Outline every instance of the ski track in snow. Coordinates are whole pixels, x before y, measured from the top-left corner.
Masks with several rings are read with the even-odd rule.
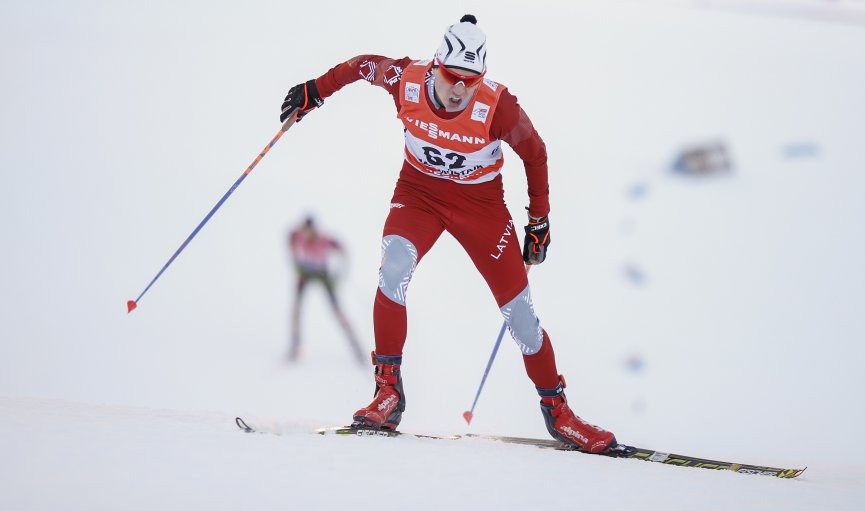
[[[564,499],[588,509],[689,508],[764,510],[857,509],[861,503],[865,473],[862,467],[816,465],[794,480],[661,465],[634,460],[620,460],[477,440],[451,441],[407,438],[352,438],[316,435],[309,424],[271,418],[256,419],[281,434],[247,434],[238,429],[230,415],[87,404],[64,401],[4,396],[0,398],[0,435],[4,440],[0,508],[13,510],[34,509],[216,509],[296,507],[306,509],[339,509],[356,505],[357,499],[384,484],[389,496],[408,509],[535,509],[541,488],[558,488],[569,493]]]

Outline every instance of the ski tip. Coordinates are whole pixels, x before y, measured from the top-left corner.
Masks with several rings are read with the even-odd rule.
[[[255,432],[255,430],[251,427],[240,417],[236,417],[235,422],[238,427],[239,428],[244,431],[249,433],[251,432]]]
[[[129,300],[127,303],[128,313],[130,313],[137,307],[137,303],[133,300]]]
[[[783,477],[790,478],[795,478],[802,474],[807,468],[807,465],[806,467],[799,469],[792,470],[788,475],[787,475]]]
[[[471,411],[465,411],[463,414],[463,416],[466,422],[470,425],[473,415]]]

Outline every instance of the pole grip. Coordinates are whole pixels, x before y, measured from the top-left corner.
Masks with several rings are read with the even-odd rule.
[[[284,122],[284,123],[281,128],[281,132],[286,132],[298,119],[296,113],[292,115]]]

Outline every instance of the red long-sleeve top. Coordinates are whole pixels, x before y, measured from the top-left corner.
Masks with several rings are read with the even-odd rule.
[[[506,88],[501,94],[491,122],[490,136],[506,142],[523,161],[528,182],[529,214],[534,217],[546,216],[550,211],[547,157],[545,145],[524,110],[520,106],[516,98]],[[360,79],[385,89],[392,96],[398,112],[401,106],[399,87],[402,70],[413,61],[409,58],[394,59],[377,55],[361,55],[337,65],[315,80],[321,99],[327,98],[343,87]],[[455,117],[461,112],[448,112],[430,103],[430,107],[441,117],[447,119]]]

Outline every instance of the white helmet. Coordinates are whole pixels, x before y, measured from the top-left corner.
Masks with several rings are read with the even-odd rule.
[[[460,23],[452,25],[447,29],[442,42],[437,52],[436,57],[439,64],[458,70],[471,71],[482,75],[486,70],[486,35],[476,26],[477,20],[473,15],[467,14],[461,18]]]

